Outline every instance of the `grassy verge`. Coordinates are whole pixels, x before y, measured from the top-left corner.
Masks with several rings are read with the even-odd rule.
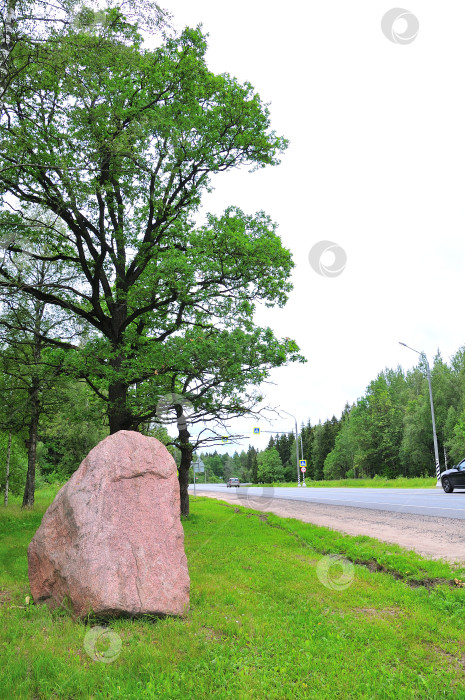
[[[454,571],[447,563],[424,560],[420,556],[367,537],[351,537],[302,522],[261,513],[205,498],[192,498],[192,515],[183,522],[191,582],[191,608],[185,619],[145,620],[116,620],[110,623],[111,635],[123,645],[112,664],[92,660],[84,648],[84,638],[91,626],[74,622],[65,612],[49,612],[45,606],[25,605],[28,593],[26,548],[53,493],[45,495],[40,494],[36,510],[25,514],[16,505],[0,511],[0,658],[1,663],[0,698],[47,700],[159,698],[163,699],[208,698],[324,698],[465,698],[465,589],[457,585],[464,572]],[[105,660],[105,644],[96,648]]]
[[[437,482],[436,478],[411,478],[399,477],[395,479],[385,479],[380,477],[376,477],[372,479],[350,479],[330,480],[312,481],[306,478],[306,483],[308,487],[317,488],[329,488],[327,487],[350,488],[435,488]],[[263,484],[263,486],[284,487],[297,487],[297,482],[287,483],[281,483],[277,482],[272,484]]]

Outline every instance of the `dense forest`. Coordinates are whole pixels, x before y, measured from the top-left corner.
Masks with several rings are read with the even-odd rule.
[[[299,444],[302,437],[303,458],[307,460],[307,480],[333,479],[381,476],[385,478],[431,476],[435,474],[432,425],[425,366],[421,363],[406,373],[400,368],[383,370],[368,386],[363,396],[351,405],[346,405],[341,415],[312,426],[309,420],[300,427]],[[48,482],[63,482],[75,471],[89,450],[109,433],[108,422],[103,404],[85,382],[58,376],[49,367],[48,372],[19,363],[18,351],[10,356],[5,348],[3,358],[1,431],[0,435],[1,487],[4,492],[8,464],[10,493],[19,495],[24,489],[28,464],[28,438],[30,427],[34,380],[40,378],[36,486]],[[233,476],[251,483],[296,482],[295,434],[290,433],[271,436],[266,450],[259,451],[252,445],[231,455],[212,451],[199,453],[207,471],[198,475],[198,481],[222,482]],[[461,348],[447,365],[437,354],[431,371],[441,470],[455,463],[465,456],[465,348]],[[141,431],[169,443],[170,439],[164,426],[152,423],[141,427]],[[179,463],[179,450],[170,445],[171,452]]]
[[[435,466],[432,423],[426,369],[422,360],[417,367],[405,373],[401,368],[384,370],[369,384],[363,396],[351,405],[347,403],[341,415],[311,426],[310,420],[301,427],[303,458],[307,460],[306,479],[317,480],[381,476],[385,478],[435,476]],[[465,457],[465,348],[461,348],[447,365],[437,353],[431,372],[435,414],[441,471]],[[248,450],[233,455],[203,454],[202,459],[207,468],[207,478],[211,481],[215,478],[227,480],[231,476],[238,476],[243,482],[264,483],[296,481],[295,434],[291,433],[271,437],[266,449],[260,452],[249,446]]]

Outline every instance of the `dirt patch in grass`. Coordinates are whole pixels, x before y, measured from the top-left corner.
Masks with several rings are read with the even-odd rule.
[[[11,603],[12,599],[12,596],[10,592],[6,589],[0,589],[0,605],[5,605],[3,604]]]
[[[402,614],[402,610],[395,608],[378,609],[374,608],[354,608],[353,613],[357,615],[358,614],[365,616],[372,617],[382,618],[386,616],[392,617],[396,617]]]
[[[402,580],[413,588],[424,587],[428,589],[441,585],[445,585],[453,588],[458,587],[463,587],[463,582],[457,579],[437,578],[432,578],[416,579],[407,577],[401,573],[388,569],[387,567],[374,560],[364,561],[365,560],[352,559],[353,563],[366,567],[371,572],[379,572],[386,573],[393,576],[397,580]]]
[[[440,647],[435,645],[434,644],[432,648],[435,655],[439,655],[444,658],[456,669],[460,671],[465,669],[465,653],[461,651],[457,654],[456,652],[455,654]]]
[[[202,626],[201,629],[202,632],[208,640],[221,640],[222,638],[222,634],[221,632],[210,627],[204,626]]]

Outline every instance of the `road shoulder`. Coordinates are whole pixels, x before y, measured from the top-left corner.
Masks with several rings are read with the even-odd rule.
[[[248,498],[246,489],[232,493],[224,493],[204,491],[197,487],[197,495],[216,499],[266,512],[271,512],[281,517],[294,518],[317,525],[323,526],[352,535],[365,535],[415,551],[423,556],[455,562],[465,565],[465,530],[463,520],[376,510],[354,507],[332,505],[283,499],[275,499],[271,504],[269,498],[262,498],[255,496]]]

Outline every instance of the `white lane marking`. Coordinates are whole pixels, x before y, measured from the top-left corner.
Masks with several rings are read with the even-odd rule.
[[[443,510],[464,511],[465,507],[463,508],[451,508],[435,506],[426,506],[410,504],[394,503],[385,502],[369,501],[364,501],[362,500],[358,501],[354,499],[346,499],[328,498],[320,497],[321,500],[327,500],[348,502],[352,502],[368,504],[384,505],[388,505],[402,507],[429,508],[437,510]],[[315,499],[317,497],[311,497],[309,499],[299,498],[294,500],[299,500],[311,502],[311,498]],[[275,498],[280,498],[280,495],[276,495]]]
[[[416,490],[380,489],[346,489],[325,489],[307,488],[305,492],[307,494],[316,494],[320,492],[324,493],[341,492],[345,495],[349,495],[355,491],[361,491],[370,495],[370,493],[377,493],[381,492],[385,495],[392,494],[394,490],[396,496],[397,495],[424,496],[425,494],[443,497],[446,495],[443,491],[438,489],[424,490],[420,493]],[[288,490],[293,493],[302,493],[302,491],[294,488]],[[279,490],[279,494],[284,494],[286,490],[276,487],[275,492]],[[465,490],[465,486],[455,488]],[[257,490],[262,490],[256,487],[251,488],[257,488]]]
[[[312,502],[316,499],[325,500],[361,503],[365,504],[388,505],[395,506],[403,508],[408,507],[431,509],[437,510],[460,511],[460,512],[465,511],[465,506],[462,508],[458,507],[452,508],[428,505],[421,505],[385,502],[370,501],[351,499],[346,499],[334,497],[312,496],[309,493],[307,498],[304,498],[302,493],[302,497],[293,496],[292,500],[298,500],[306,502]],[[285,498],[285,494],[281,493],[271,497],[275,498]],[[440,496],[445,494],[436,494]],[[262,491],[259,487],[257,490]]]
[[[377,492],[382,491],[391,493],[395,491],[396,495],[409,495],[413,497],[423,496],[425,494],[429,494],[430,496],[445,497],[445,495],[442,490],[430,489],[423,489],[421,493],[418,493],[418,490],[382,489],[363,488],[363,492]],[[352,489],[315,489],[310,487],[306,490],[306,494],[310,495],[311,492],[321,492],[326,493],[336,491],[343,491],[345,495],[357,490],[356,488]],[[300,494],[303,492],[294,488],[279,490],[280,495],[289,492],[290,493]],[[272,488],[273,487],[266,487],[262,488],[258,487],[243,487],[263,492],[264,489]],[[222,490],[206,486],[208,488],[202,487],[206,490]],[[275,493],[279,487],[274,488]],[[465,486],[463,486],[461,490],[465,490]]]

